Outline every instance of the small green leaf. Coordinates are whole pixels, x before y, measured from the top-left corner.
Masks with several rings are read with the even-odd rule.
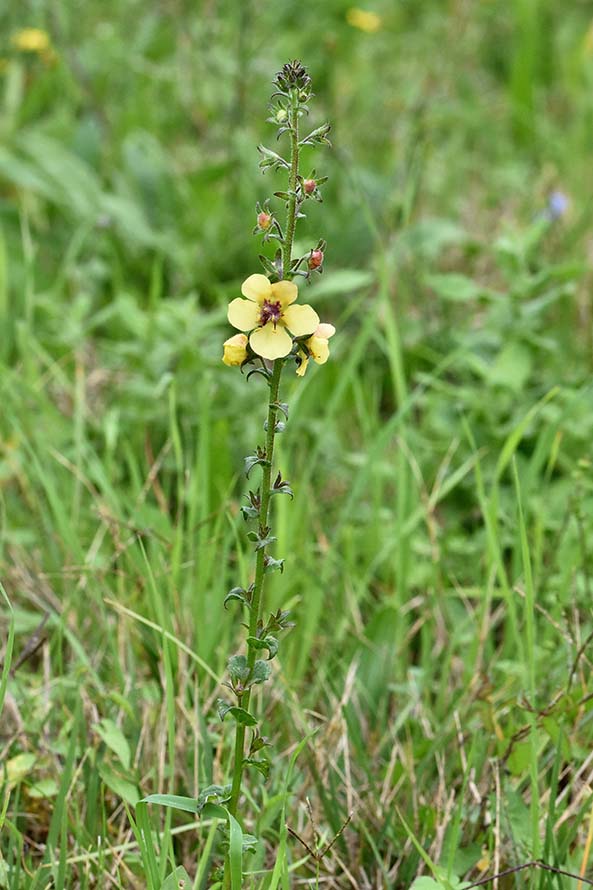
[[[250,505],[243,505],[239,508],[244,519],[246,520],[257,518],[259,514],[259,510],[254,507]]]
[[[262,155],[262,159],[259,163],[260,168],[264,170],[269,167],[277,170],[282,168],[290,170],[290,163],[272,150],[261,144],[256,148]]]
[[[299,142],[299,146],[322,144],[332,145],[327,137],[330,131],[331,127],[330,123],[325,123],[309,133]]]
[[[227,603],[234,601],[239,602],[249,608],[250,608],[250,604],[247,598],[247,591],[241,587],[235,587],[229,591],[224,600],[223,603],[225,610],[227,607]]]
[[[268,738],[260,735],[255,732],[250,745],[249,752],[250,756],[251,756],[265,747],[269,747],[271,744]]]
[[[266,681],[271,676],[271,666],[267,661],[257,660],[254,665],[250,680],[251,683],[256,684],[260,684]]]
[[[264,457],[255,453],[254,455],[250,455],[244,458],[245,473],[248,479],[249,475],[254,466],[258,465],[266,466],[271,463]]]
[[[290,485],[286,483],[281,486],[282,487],[274,488],[270,489],[270,496],[280,494],[285,494],[289,495],[292,500],[294,497],[294,493]]]
[[[93,726],[96,732],[105,744],[118,758],[124,769],[129,770],[131,759],[130,746],[122,730],[110,719],[105,718]]]
[[[269,761],[263,759],[251,758],[247,758],[242,762],[245,764],[253,767],[258,770],[263,777],[267,780],[269,776],[270,772],[270,765]]]
[[[233,680],[245,681],[249,675],[249,670],[247,658],[245,655],[234,655],[228,658],[227,668]]]
[[[217,702],[218,713],[221,720],[225,719],[226,715],[230,713],[234,720],[241,725],[250,726],[255,726],[258,722],[253,715],[243,708],[230,705],[221,698]]]
[[[270,535],[265,537],[261,538],[257,535],[257,543],[255,549],[257,551],[263,549],[268,546],[277,541],[277,537]]]
[[[274,659],[278,651],[278,640],[270,634],[261,639],[256,637],[248,637],[247,642],[249,646],[257,650],[267,649],[269,653],[268,660]]]
[[[169,875],[167,877],[161,886],[161,890],[190,890],[191,886],[191,879],[183,866],[179,866]]]
[[[488,370],[487,379],[489,383],[505,387],[515,392],[520,391],[527,381],[532,369],[532,363],[531,354],[528,348],[520,343],[511,341],[502,348],[493,364]]]
[[[37,759],[37,755],[30,753],[22,753],[13,757],[6,762],[6,778],[9,785],[18,785],[33,769]],[[3,778],[2,772],[0,772],[0,777]]]
[[[135,784],[116,773],[116,772],[104,762],[99,764],[98,771],[104,784],[119,797],[134,808],[140,801],[140,795]]]
[[[264,564],[266,573],[277,571],[283,572],[285,560],[283,558],[278,560],[275,559],[268,555],[266,555]]]
[[[30,787],[27,788],[27,793],[29,797],[35,799],[50,798],[56,796],[59,790],[59,786],[55,779],[51,778],[45,778],[33,783]],[[2,887],[1,882],[0,887]]]
[[[227,819],[227,811],[225,807],[214,803],[207,802],[200,811],[200,815],[204,818],[210,818]]]
[[[256,851],[257,844],[259,843],[258,839],[254,836],[249,834],[243,834],[242,841],[242,847],[244,853],[252,853]]]
[[[210,785],[201,791],[196,802],[196,811],[204,816],[208,815],[206,812],[206,807],[213,807],[226,802],[230,799],[232,786],[229,784],[223,786],[219,785]],[[226,818],[226,811],[219,807],[222,811],[222,816],[217,814],[217,818]]]
[[[511,752],[507,759],[506,765],[511,774],[517,776],[522,776],[528,769],[531,762],[532,754],[532,742],[528,739],[526,740],[517,742],[514,744]]]

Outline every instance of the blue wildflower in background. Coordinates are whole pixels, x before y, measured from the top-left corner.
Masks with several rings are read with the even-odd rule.
[[[556,190],[549,195],[546,210],[544,215],[551,222],[557,221],[565,215],[569,206],[569,199],[562,191]]]

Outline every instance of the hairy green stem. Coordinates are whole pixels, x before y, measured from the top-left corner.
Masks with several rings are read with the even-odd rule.
[[[271,493],[274,444],[278,407],[279,389],[284,360],[280,359],[274,362],[269,385],[269,398],[266,433],[265,453],[266,461],[263,467],[259,516],[259,534],[264,538],[267,529]],[[299,166],[298,125],[298,110],[299,106],[298,91],[294,89],[291,93],[290,117],[291,157],[289,180],[290,197],[287,210],[286,234],[283,245],[283,278],[290,274],[292,250],[298,212],[297,190]],[[264,597],[266,547],[257,550],[254,586],[250,606],[249,637],[256,637],[259,623],[262,616]],[[237,813],[243,776],[246,727],[238,722],[236,726],[231,794],[228,809],[234,817]],[[251,676],[256,660],[257,652],[254,646],[248,645],[248,665]],[[238,706],[248,710],[251,696],[250,687],[238,699]],[[228,860],[225,864],[225,888],[230,886],[230,870]]]
[[[299,130],[298,113],[298,91],[294,88],[291,93],[290,121],[291,153],[291,165],[289,177],[289,190],[290,196],[287,213],[286,234],[283,247],[283,277],[287,277],[290,272],[292,257],[292,249],[298,212],[296,191],[297,187],[299,164],[299,145],[298,134]]]
[[[274,444],[278,406],[279,385],[284,362],[280,359],[275,361],[270,384],[265,451],[267,463],[263,466],[259,523],[259,533],[263,538],[268,524]],[[265,547],[257,550],[254,587],[251,600],[249,628],[249,637],[255,637],[262,610],[265,575]],[[236,728],[234,761],[231,796],[228,808],[232,815],[236,814],[241,787],[245,733],[245,725],[237,724]],[[255,664],[257,652],[254,646],[248,646],[248,666],[251,673]],[[250,688],[238,700],[238,705],[248,710],[250,699]]]

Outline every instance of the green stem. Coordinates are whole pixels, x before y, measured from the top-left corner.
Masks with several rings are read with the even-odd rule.
[[[280,380],[284,364],[283,358],[273,362],[273,369],[269,384],[269,398],[265,449],[267,463],[263,466],[259,520],[260,535],[268,526],[268,519],[272,478],[274,444],[276,429]],[[289,178],[289,189],[291,196],[288,204],[286,230],[282,251],[283,277],[289,276],[292,257],[292,249],[299,206],[296,195],[299,167],[298,124],[298,113],[299,103],[298,92],[295,88],[291,93],[290,119],[291,127],[291,162]],[[250,606],[249,637],[256,637],[259,622],[262,616],[264,599],[266,547],[257,551],[254,585]],[[231,795],[227,809],[234,817],[237,813],[243,776],[246,726],[236,723]],[[237,705],[248,711],[251,697],[251,689],[249,688],[238,698]],[[258,652],[253,646],[248,645],[248,665],[251,676]],[[223,886],[225,890],[230,889],[230,863],[227,856],[225,863]]]
[[[292,250],[298,212],[296,192],[298,179],[299,161],[298,128],[298,91],[294,88],[291,93],[291,107],[290,112],[291,118],[290,122],[291,126],[290,132],[291,138],[291,167],[289,177],[289,190],[291,194],[287,211],[286,234],[283,247],[283,277],[286,278],[289,273],[292,259]]]
[[[275,360],[270,385],[265,451],[267,463],[263,466],[259,526],[259,533],[263,536],[268,524],[274,444],[278,406],[279,385],[284,362],[280,360]],[[257,551],[254,587],[251,602],[249,629],[249,637],[255,637],[262,611],[265,576],[265,547]],[[236,815],[242,780],[245,726],[237,723],[236,732],[232,786],[229,810],[232,815]],[[249,645],[248,654],[248,668],[252,672],[256,659],[256,649]],[[238,699],[238,705],[248,710],[250,699],[250,688]]]

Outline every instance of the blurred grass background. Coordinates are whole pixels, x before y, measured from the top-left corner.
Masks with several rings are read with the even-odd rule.
[[[255,203],[285,185],[280,177],[259,175],[256,144],[272,142],[265,110],[274,73],[288,58],[301,57],[314,79],[312,125],[331,120],[333,150],[309,156],[330,182],[299,229],[297,251],[327,238],[326,271],[305,296],[338,330],[329,364],[283,386],[292,414],[280,447],[280,467],[297,492],[294,503],[276,503],[277,553],[288,565],[270,584],[270,607],[292,607],[298,624],[282,645],[273,697],[259,703],[277,763],[264,790],[253,781],[262,846],[250,863],[253,887],[271,887],[286,764],[298,742],[317,728],[295,765],[287,823],[313,844],[307,797],[322,835],[330,837],[355,813],[321,870],[326,887],[407,887],[424,867],[419,847],[455,882],[536,858],[577,872],[587,868],[591,770],[590,682],[592,483],[591,307],[593,11],[590,3],[553,0],[376,2],[360,10],[349,3],[121,2],[7,2],[0,12],[0,395],[0,572],[6,593],[0,616],[7,687],[0,719],[0,888],[146,887],[141,858],[125,807],[155,790],[188,795],[225,776],[228,752],[213,705],[239,620],[220,606],[229,587],[249,583],[250,555],[240,517],[242,459],[260,438],[265,392],[220,363],[227,304],[258,265],[259,242],[251,238]],[[185,864],[196,888],[206,888],[216,834],[179,816],[155,814],[163,879],[174,863]],[[308,881],[315,870],[296,841],[282,850],[285,887]],[[528,880],[543,887],[575,886],[567,878],[536,872]],[[43,643],[20,664],[44,615]]]

